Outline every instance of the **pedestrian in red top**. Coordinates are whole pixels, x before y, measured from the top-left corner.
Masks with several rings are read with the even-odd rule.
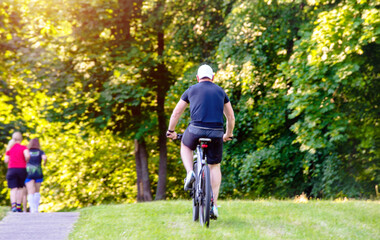
[[[12,212],[21,212],[21,204],[23,196],[23,189],[25,186],[25,180],[27,175],[26,168],[26,164],[29,160],[30,156],[29,151],[27,147],[21,144],[22,138],[22,134],[19,132],[15,132],[12,136],[12,140],[14,141],[14,145],[6,152],[5,161],[8,165],[8,169],[6,177],[8,184],[8,186],[11,190],[10,198],[12,206]]]

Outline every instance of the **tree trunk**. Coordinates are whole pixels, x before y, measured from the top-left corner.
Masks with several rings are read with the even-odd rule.
[[[146,145],[144,139],[139,140],[135,139],[134,141],[135,145],[135,159],[136,163],[137,181],[137,187],[138,191],[137,196],[137,201],[140,202],[146,201],[150,201],[152,200],[151,189],[149,178],[148,163],[148,155],[146,149]]]
[[[159,166],[159,177],[157,187],[155,200],[161,200],[165,199],[166,195],[167,173],[167,147],[166,143],[167,139],[166,134],[167,127],[165,111],[164,105],[165,103],[165,97],[171,83],[170,74],[163,62],[158,64],[157,68],[157,72],[155,72],[156,85],[157,107],[156,111],[158,117],[159,137],[158,141],[159,149],[159,157],[160,161]],[[162,19],[159,19],[157,23],[158,28],[157,37],[158,42],[157,51],[159,57],[163,57],[164,47],[164,35],[163,24]],[[164,9],[165,1],[161,0],[157,4],[159,11],[165,11]]]
[[[160,156],[159,173],[159,178],[157,187],[155,200],[161,200],[165,199],[166,195],[167,171],[167,149],[166,140],[167,142],[166,134],[167,126],[166,119],[165,110],[164,106],[166,93],[171,83],[170,76],[164,63],[158,64],[158,71],[156,75],[157,89],[156,87],[157,95],[157,111],[159,131],[159,140],[158,140]],[[157,52],[159,56],[163,56],[164,46],[164,33],[162,27],[157,34],[158,43]],[[162,7],[163,3],[159,2],[160,7]],[[162,22],[159,22],[159,26],[162,26]]]
[[[130,29],[132,13],[133,13],[133,7],[134,1],[126,0],[118,0],[120,15],[118,23],[117,35],[116,35],[118,39],[126,41],[124,42],[128,45],[131,38]]]
[[[166,195],[167,172],[167,147],[166,143],[167,139],[166,134],[167,127],[166,120],[164,105],[166,92],[162,91],[163,92],[157,91],[157,113],[158,117],[159,135],[159,141],[158,139],[159,147],[159,157],[160,161],[159,166],[159,177],[156,194],[155,200],[161,200],[165,199]]]

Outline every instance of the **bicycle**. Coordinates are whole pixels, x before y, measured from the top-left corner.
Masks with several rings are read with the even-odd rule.
[[[209,138],[199,138],[199,143],[196,148],[196,153],[195,151],[194,157],[193,170],[196,176],[196,180],[192,183],[192,187],[190,190],[190,195],[193,200],[193,221],[199,221],[202,226],[207,225],[205,226],[209,227],[210,220],[210,215],[211,209],[213,205],[213,195],[211,185],[210,174],[210,170],[207,163],[207,152],[208,144],[212,140]],[[181,134],[177,134],[177,140],[181,140],[182,136]]]

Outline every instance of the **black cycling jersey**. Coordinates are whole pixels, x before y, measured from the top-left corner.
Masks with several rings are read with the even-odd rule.
[[[194,85],[190,87],[185,91],[181,97],[181,99],[190,104],[191,124],[202,127],[215,128],[219,128],[223,127],[224,120],[223,115],[224,105],[230,101],[227,95],[223,89],[219,86],[209,81],[204,81]]]

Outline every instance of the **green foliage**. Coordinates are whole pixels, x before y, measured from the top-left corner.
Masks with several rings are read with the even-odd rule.
[[[52,211],[60,210],[64,208],[75,208],[112,202],[117,203],[135,200],[137,191],[135,186],[136,182],[136,175],[134,163],[133,146],[130,142],[114,136],[110,131],[97,132],[93,131],[87,131],[85,136],[78,128],[73,126],[70,130],[58,135],[52,136],[44,136],[43,148],[48,156],[48,165],[44,172],[46,181],[43,184],[42,193],[43,197],[41,209]]]
[[[292,146],[292,140],[296,137],[288,128],[292,123],[287,109],[288,101],[284,97],[289,86],[285,79],[278,75],[280,64],[287,61],[292,52],[292,49],[297,32],[304,19],[304,15],[299,5],[295,3],[275,3],[271,4],[264,1],[238,1],[227,19],[230,30],[221,42],[218,51],[218,56],[223,66],[217,75],[219,80],[226,88],[235,109],[237,127],[235,133],[237,140],[232,144],[227,144],[225,153],[228,156],[224,166],[229,177],[222,187],[222,193],[239,195],[266,196],[273,194],[280,196],[289,196],[297,192],[293,187],[298,185],[298,191],[303,185],[302,170],[299,163],[303,157],[296,150],[298,146]]]
[[[223,0],[209,1],[198,0],[194,1],[181,0],[168,3],[168,11],[170,11],[171,23],[169,26],[170,36],[173,40],[168,46],[168,50],[171,57],[182,60],[195,62],[197,66],[204,61],[212,62],[218,45],[220,41],[226,33],[226,26],[224,19],[231,10],[231,6],[234,1],[227,1]]]
[[[341,3],[330,5],[320,2],[313,6],[298,3],[255,1],[238,1],[227,19],[229,30],[219,46],[218,53],[222,68],[218,73],[219,78],[229,93],[236,110],[237,128],[235,132],[237,139],[235,143],[226,146],[227,161],[223,164],[228,176],[222,188],[222,194],[239,196],[250,195],[255,197],[274,195],[280,197],[289,196],[297,192],[304,191],[314,196],[334,196],[341,193],[351,196],[367,196],[374,192],[374,184],[379,181],[377,177],[379,169],[378,141],[375,136],[378,123],[378,84],[379,74],[377,61],[378,44],[379,12],[371,1]],[[359,175],[372,182],[360,182],[355,178]]]
[[[374,161],[380,157],[376,152],[376,144],[375,135],[378,122],[378,111],[377,103],[372,101],[378,101],[379,77],[378,67],[369,51],[374,52],[379,52],[379,11],[369,2],[364,1],[359,3],[354,2],[342,3],[326,11],[320,12],[311,33],[301,29],[302,37],[295,45],[295,52],[288,63],[282,65],[283,72],[293,82],[286,97],[291,103],[287,106],[292,112],[290,117],[299,119],[290,129],[298,135],[295,141],[302,145],[300,151],[307,151],[316,156],[316,160],[311,162],[312,169],[311,175],[319,180],[313,191],[330,196],[335,192],[329,190],[335,185],[335,181],[320,181],[327,178],[326,174],[333,169],[325,167],[325,160],[327,165],[331,165],[330,159],[335,156],[333,168],[342,167],[348,171],[344,173],[335,171],[341,178],[341,185],[347,184],[347,178],[353,178],[359,172],[364,171],[375,181],[369,184],[350,184],[350,190],[346,191],[351,196],[359,196],[365,192],[372,192],[378,175],[379,167]],[[305,26],[307,30],[311,26]]]
[[[42,1],[25,1],[17,0],[0,2],[0,149],[2,157],[7,142],[14,130],[23,131],[26,142],[32,137],[40,137],[49,159],[42,191],[44,208],[50,210],[80,207],[108,202],[132,201],[136,196],[133,148],[133,139],[145,139],[148,147],[150,180],[153,188],[157,186],[160,156],[160,133],[166,130],[162,124],[175,106],[184,90],[196,82],[195,72],[201,62],[209,62],[216,72],[215,82],[224,88],[231,100],[236,116],[235,139],[224,146],[222,197],[289,197],[304,192],[315,197],[371,197],[380,181],[379,115],[380,43],[380,15],[377,2],[369,0],[351,1],[282,1],[256,0],[180,1],[148,0],[90,1],[86,0]],[[177,143],[168,141],[167,194],[168,198],[187,198],[181,187],[184,172]],[[7,204],[9,195],[5,183],[6,167],[0,165],[0,203]],[[190,118],[187,110],[177,126],[177,132],[183,132]]]
[[[74,208],[111,202],[127,202],[134,201],[136,197],[136,178],[133,149],[133,141],[116,136],[110,130],[96,131],[84,123],[78,124],[61,122],[48,122],[47,113],[42,111],[46,104],[51,105],[53,100],[40,91],[30,91],[29,93],[19,97],[17,104],[21,110],[20,116],[25,120],[25,128],[30,129],[24,136],[26,145],[29,139],[37,137],[40,139],[41,147],[48,157],[48,166],[43,166],[44,180],[41,191],[42,195],[41,204],[41,209],[47,211],[55,211],[67,208]],[[5,172],[1,180],[3,186],[2,193],[4,197],[1,204],[8,205]]]
[[[298,150],[297,146],[292,145],[292,139],[288,137],[289,138],[280,138],[275,144],[256,151],[246,156],[244,161],[241,166],[240,176],[239,176],[242,181],[242,189],[244,193],[256,198],[273,196],[278,198],[289,197],[293,196],[305,189],[305,185],[302,174],[299,170],[303,163],[303,155],[298,155],[297,157]]]

